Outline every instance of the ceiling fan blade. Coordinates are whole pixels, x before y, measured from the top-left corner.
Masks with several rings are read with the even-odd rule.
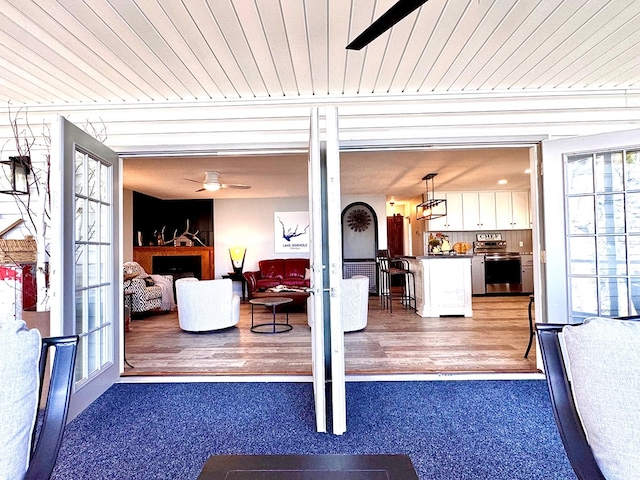
[[[206,190],[205,188],[201,188],[195,191],[196,192],[200,192]]]
[[[202,184],[202,180],[195,180],[187,178],[184,178],[182,179],[188,181]]]
[[[242,184],[220,184],[221,188],[238,189],[247,189],[251,188],[251,186]]]
[[[346,47],[346,49],[357,50],[361,49],[393,26],[415,10],[424,4],[428,0],[399,0],[394,5],[375,21],[357,37],[350,43]]]

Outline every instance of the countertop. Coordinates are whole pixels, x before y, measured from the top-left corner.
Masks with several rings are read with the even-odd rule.
[[[471,258],[475,255],[471,254],[458,254],[454,255],[444,254],[428,254],[430,255],[418,256],[406,256],[403,258],[424,259],[450,259]]]

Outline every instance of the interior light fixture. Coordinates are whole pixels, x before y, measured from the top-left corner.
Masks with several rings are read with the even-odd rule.
[[[206,183],[207,182],[203,183],[203,185],[204,188],[209,191],[216,191],[220,189],[221,188],[219,183]]]
[[[29,194],[28,176],[30,172],[31,164],[29,156],[10,156],[8,161],[0,161],[0,193],[11,194]]]
[[[508,181],[506,179],[502,179],[497,182],[500,185],[504,185],[508,183]]]
[[[416,216],[417,220],[429,220],[445,216],[447,215],[447,208],[446,199],[438,199],[434,198],[435,194],[433,178],[438,174],[436,173],[430,173],[421,179],[424,180],[426,189],[422,197],[423,202],[416,206]]]
[[[233,271],[236,274],[242,274],[246,253],[246,248],[242,247],[233,247],[229,249],[229,253],[231,260]]]

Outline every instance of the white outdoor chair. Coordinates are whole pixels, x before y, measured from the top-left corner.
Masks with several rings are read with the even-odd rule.
[[[208,280],[202,281],[192,278],[183,278],[175,281],[178,309],[179,325],[182,330],[193,332],[210,331],[228,328],[238,324],[240,308],[240,297],[234,294],[231,279]]]

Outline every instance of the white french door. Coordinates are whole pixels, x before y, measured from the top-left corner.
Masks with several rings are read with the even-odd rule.
[[[61,335],[80,335],[69,415],[69,419],[74,418],[117,380],[120,370],[120,326],[122,305],[120,235],[121,204],[119,159],[117,154],[59,115],[52,125],[52,173],[51,182],[52,204],[51,279],[52,302],[51,315],[52,328]]]
[[[313,108],[310,117],[310,131],[308,177],[309,212],[310,220],[310,267],[311,271],[310,292],[307,308],[308,315],[310,319],[312,338],[312,365],[314,398],[316,421],[316,428],[318,432],[327,432],[327,425],[326,377],[325,370],[326,359],[325,352],[324,303],[323,301],[324,281],[323,276],[324,270],[322,246],[323,246],[322,223],[322,198],[321,189],[316,184],[321,177],[319,118],[318,108]]]
[[[337,435],[346,432],[346,407],[344,349],[344,335],[342,326],[341,303],[342,255],[340,177],[337,108],[327,108],[325,115],[325,132],[326,142],[320,142],[320,116],[318,108],[313,108],[311,113],[309,166],[308,171],[309,204],[311,231],[310,261],[312,273],[308,313],[312,327],[312,365],[317,431],[327,432],[327,376],[330,372],[332,432]]]
[[[543,141],[543,193],[546,266],[546,320],[555,323],[575,322],[590,316],[623,316],[640,314],[640,130],[627,131],[554,140]]]

